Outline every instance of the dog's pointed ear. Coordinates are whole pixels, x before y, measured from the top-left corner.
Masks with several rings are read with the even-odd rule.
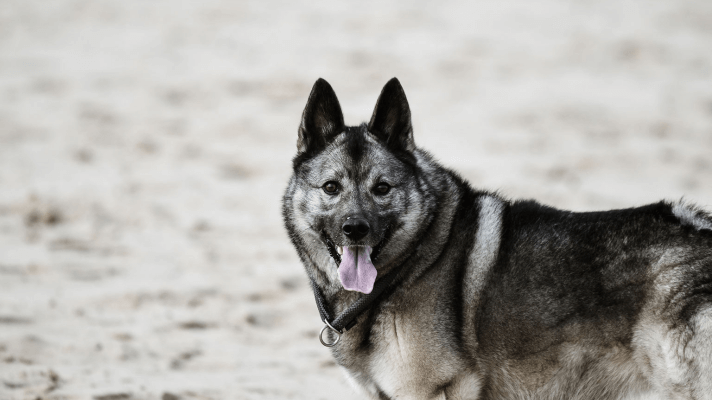
[[[411,118],[410,108],[404,91],[400,83],[397,78],[392,78],[383,88],[379,97],[367,129],[390,147],[397,150],[413,151],[415,148]]]
[[[297,145],[298,149],[298,153],[315,152],[324,148],[330,140],[344,130],[344,121],[342,111],[338,100],[334,91],[329,83],[320,77],[313,86],[303,113],[300,125]]]

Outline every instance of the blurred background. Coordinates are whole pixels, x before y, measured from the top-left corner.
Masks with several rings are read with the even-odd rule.
[[[280,199],[290,173],[300,115],[313,82],[320,76],[330,81],[340,99],[348,125],[368,120],[381,87],[394,75],[400,79],[410,100],[417,143],[477,185],[511,198],[532,197],[556,207],[585,210],[627,207],[683,196],[710,209],[712,199],[712,2],[705,0],[589,0],[392,2],[276,1],[1,0],[0,5],[0,399],[357,399],[317,337],[321,325],[304,273],[281,225]]]

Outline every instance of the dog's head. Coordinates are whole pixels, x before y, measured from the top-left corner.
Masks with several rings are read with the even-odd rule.
[[[308,254],[302,254],[302,258],[310,261],[330,276],[336,273],[334,265],[340,261],[338,276],[344,288],[369,293],[378,273],[406,256],[422,226],[427,223],[431,200],[423,186],[428,186],[418,165],[419,155],[414,143],[409,106],[404,92],[398,80],[394,78],[384,86],[369,123],[353,127],[345,126],[340,105],[332,87],[321,78],[314,85],[302,116],[297,143],[298,151],[293,163],[294,174],[284,198],[284,215],[287,227],[297,247]]]

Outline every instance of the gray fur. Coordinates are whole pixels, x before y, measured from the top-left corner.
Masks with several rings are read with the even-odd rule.
[[[344,127],[340,107],[331,87],[323,79],[316,82],[302,118],[293,175],[285,193],[283,208],[285,225],[310,278],[319,286],[333,312],[339,314],[362,295],[342,289],[338,276],[338,265],[329,252],[329,240],[334,246],[367,245],[381,250],[373,260],[380,278],[392,271],[404,271],[404,278],[365,312],[332,350],[337,363],[365,396],[374,399],[617,399],[629,398],[712,399],[712,219],[701,210],[688,204],[662,202],[638,208],[591,213],[575,213],[547,207],[533,201],[508,201],[492,193],[474,190],[455,173],[441,166],[415,145],[407,100],[397,79],[386,84],[368,125]],[[340,231],[345,218],[357,215],[369,222],[371,230],[363,239],[351,240]],[[338,194],[325,193],[326,182],[338,183]],[[374,188],[382,182],[391,186],[388,194],[379,194]]]
[[[711,217],[701,209],[693,205],[687,203],[682,200],[673,205],[673,212],[680,220],[682,224],[691,226],[698,230],[702,230],[704,229],[712,231],[712,217]]]

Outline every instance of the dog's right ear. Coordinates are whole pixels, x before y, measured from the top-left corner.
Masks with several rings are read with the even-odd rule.
[[[394,77],[384,86],[378,99],[370,121],[368,127],[369,131],[384,142],[393,149],[398,150],[412,151],[416,148],[413,139],[413,132],[410,109],[405,93],[398,79]]]
[[[302,116],[297,145],[299,155],[308,152],[314,153],[326,147],[329,141],[345,129],[342,111],[338,100],[334,91],[329,83],[320,77],[315,83],[312,89]]]

